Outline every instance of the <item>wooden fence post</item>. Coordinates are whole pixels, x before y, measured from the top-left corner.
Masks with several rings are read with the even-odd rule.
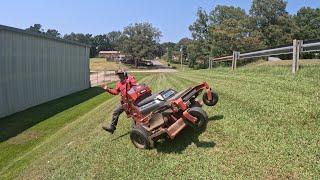
[[[235,70],[237,66],[237,61],[240,57],[240,52],[234,51],[233,53],[232,66],[232,70]]]
[[[99,83],[99,72],[97,72],[97,86]]]
[[[294,74],[298,71],[299,67],[299,59],[301,48],[303,41],[301,40],[295,40],[297,39],[293,40],[293,50],[292,65],[292,73]]]

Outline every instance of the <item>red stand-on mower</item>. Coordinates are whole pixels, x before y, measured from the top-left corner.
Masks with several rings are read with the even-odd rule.
[[[203,89],[207,91],[203,94],[203,103],[209,106],[214,106],[218,101],[218,94],[212,91],[212,90],[206,82],[180,92],[170,89],[165,90],[153,95],[150,88],[143,84],[132,87],[128,92],[127,96],[124,100],[123,106],[128,117],[132,118],[134,122],[130,135],[131,140],[135,147],[142,149],[146,149],[153,148],[155,142],[160,139],[164,138],[168,138],[172,139],[187,126],[191,126],[197,131],[201,131],[205,129],[208,122],[208,117],[206,113],[202,108],[202,102],[199,102],[196,98],[202,93]]]

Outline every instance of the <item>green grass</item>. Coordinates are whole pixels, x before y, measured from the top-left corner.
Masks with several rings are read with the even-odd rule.
[[[2,171],[9,167],[11,163],[19,161],[19,165],[10,173],[14,173],[18,170],[26,166],[32,159],[19,160],[20,158],[26,155],[31,150],[36,148],[49,138],[55,133],[85,114],[112,97],[110,94],[104,93],[105,91],[98,87],[93,87],[49,102],[30,108],[26,110],[1,119],[0,120],[0,147],[1,151],[0,160],[0,170]],[[144,73],[135,73],[135,77],[139,80],[143,78],[146,74]],[[111,83],[110,86],[114,86],[114,83]]]
[[[122,64],[114,62],[115,61],[106,61],[106,59],[104,58],[90,58],[90,71],[112,71],[116,70],[120,68],[128,69],[132,69],[132,67]]]
[[[155,92],[166,88],[175,87],[178,91],[206,80],[220,94],[220,100],[215,108],[205,107],[210,119],[207,130],[201,134],[195,134],[190,130],[186,130],[174,140],[169,142],[160,142],[155,149],[143,151],[134,148],[130,141],[128,134],[132,122],[125,115],[121,116],[116,133],[111,136],[101,129],[102,122],[110,121],[111,114],[119,99],[118,97],[108,99],[105,93],[94,97],[73,107],[67,109],[33,126],[14,137],[0,143],[1,154],[0,179],[22,178],[33,179],[101,179],[112,178],[131,179],[162,178],[197,179],[201,177],[205,179],[253,179],[270,178],[284,179],[288,178],[311,179],[319,178],[320,166],[320,66],[316,65],[303,66],[296,76],[291,75],[290,66],[271,66],[247,67],[239,68],[233,72],[228,68],[217,68],[211,71],[206,70],[192,71],[164,74],[139,75],[141,81],[151,86]],[[58,121],[65,116],[73,117],[54,131],[49,131],[40,142],[19,153],[15,152],[16,138],[25,139],[24,135],[29,131],[39,129],[39,133],[55,124],[53,118]],[[8,158],[4,164],[2,160],[6,156],[7,146],[13,158]],[[94,104],[100,98],[105,102],[89,107],[90,102]],[[56,103],[44,108],[50,111]],[[84,106],[89,108],[78,108]]]

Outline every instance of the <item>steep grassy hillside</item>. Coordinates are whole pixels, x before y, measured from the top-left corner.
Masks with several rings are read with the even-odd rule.
[[[158,143],[155,149],[142,151],[134,148],[129,139],[130,122],[125,115],[121,116],[116,133],[112,136],[101,129],[101,124],[110,120],[111,114],[119,99],[118,97],[112,98],[93,108],[52,133],[45,140],[16,157],[0,167],[0,179],[7,178],[24,178],[33,179],[37,178],[60,179],[89,179],[93,178],[100,179],[118,178],[127,179],[153,178],[164,179],[178,177],[182,179],[211,178],[219,179],[224,178],[250,179],[263,178],[293,178],[307,179],[319,177],[320,169],[320,66],[303,66],[296,77],[290,73],[290,67],[284,66],[266,66],[240,68],[233,72],[225,68],[218,68],[211,71],[205,70],[163,74],[155,74],[144,77],[141,81],[151,86],[155,92],[166,88],[173,87],[180,90],[204,81],[208,82],[220,95],[220,101],[215,108],[205,107],[210,119],[207,130],[201,134],[195,134],[190,130],[186,130],[173,141]],[[14,143],[12,138],[0,144]],[[38,127],[41,123],[32,127]]]

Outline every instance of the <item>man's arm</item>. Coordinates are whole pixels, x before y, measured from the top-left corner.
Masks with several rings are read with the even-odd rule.
[[[114,95],[118,95],[120,91],[119,92],[119,87],[118,89],[116,85],[116,88],[113,89],[106,86],[107,85],[102,85],[101,87],[107,91],[109,93]]]

